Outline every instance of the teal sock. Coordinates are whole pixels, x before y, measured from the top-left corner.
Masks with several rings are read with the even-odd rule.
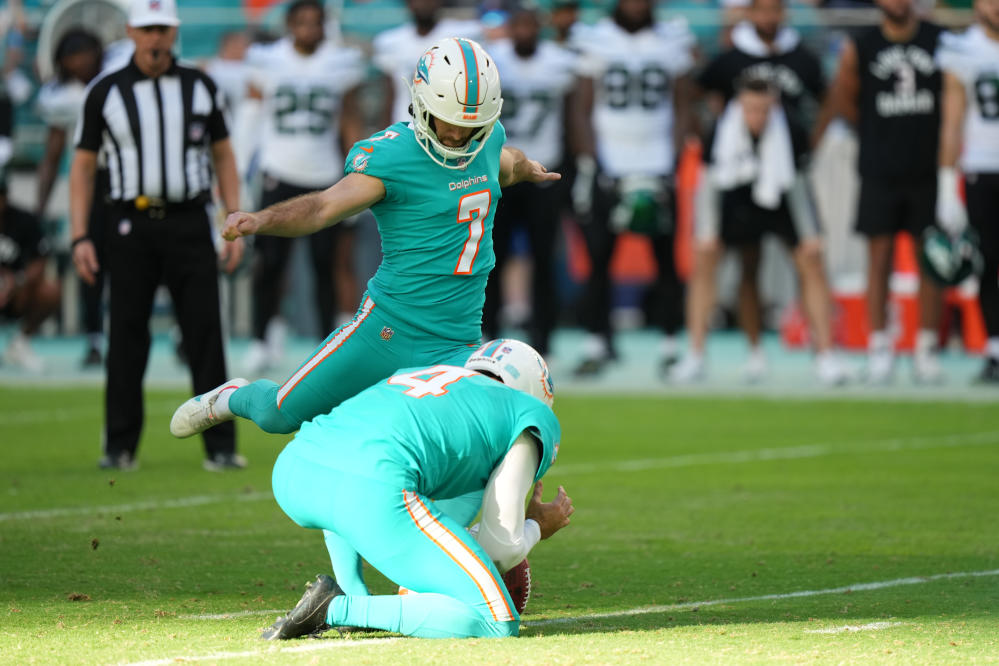
[[[231,393],[228,404],[229,410],[237,416],[251,420],[266,432],[287,434],[295,431],[300,427],[301,421],[279,409],[277,405],[277,394],[279,387],[274,381],[263,379],[254,382]]]

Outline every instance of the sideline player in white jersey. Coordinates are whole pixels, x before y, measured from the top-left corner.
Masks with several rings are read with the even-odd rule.
[[[105,48],[95,34],[83,28],[70,28],[60,36],[53,54],[56,76],[43,84],[39,91],[36,102],[37,112],[47,126],[44,154],[39,166],[35,213],[38,219],[44,219],[58,175],[69,170],[64,157],[68,138],[72,137],[85,100],[87,85],[103,70],[114,69],[128,61],[132,53],[132,49],[114,45]],[[83,309],[83,322],[87,339],[87,349],[82,363],[83,367],[97,368],[102,365],[104,343],[102,302],[104,271],[100,270],[95,276],[95,282],[92,286],[81,281],[80,292]],[[88,237],[94,239],[99,261],[103,256],[104,227],[109,215],[104,201],[107,173],[102,161],[95,184],[95,192],[88,221]]]
[[[341,47],[324,37],[325,10],[318,0],[297,0],[288,7],[286,18],[288,36],[269,46],[251,50],[250,96],[262,99],[264,119],[260,149],[260,167],[263,174],[261,205],[265,207],[300,195],[330,187],[342,177],[343,145],[350,146],[362,137],[362,123],[357,104],[357,89],[364,77],[364,61],[359,50]],[[268,325],[277,313],[281,299],[284,274],[292,246],[289,238],[262,236],[256,239],[253,287],[254,300],[253,341],[245,363],[249,374],[259,374],[271,365],[281,350],[270,348],[265,341]],[[333,329],[336,310],[335,281],[343,282],[340,292],[347,301],[340,299],[345,311],[357,299],[350,271],[338,271],[334,279],[334,255],[341,258],[349,255],[337,251],[338,243],[351,243],[343,225],[321,230],[309,237],[320,331]]]
[[[250,39],[247,33],[240,31],[231,31],[225,33],[221,36],[217,55],[205,62],[204,69],[212,78],[225,96],[228,108],[233,111],[243,106],[248,90],[250,67],[246,60],[248,50],[250,46]]]
[[[240,187],[241,205],[253,206],[257,195],[258,183],[250,177],[250,164],[259,143],[259,129],[256,125],[259,103],[255,100],[249,104],[247,99],[250,89],[251,68],[248,59],[248,50],[252,47],[249,33],[242,31],[229,31],[220,36],[218,50],[215,56],[204,62],[203,69],[215,82],[226,101],[226,106],[231,116],[232,145],[238,172],[244,186]]]
[[[94,33],[84,28],[70,28],[60,36],[53,53],[56,76],[43,84],[39,90],[36,102],[37,112],[48,127],[44,157],[39,166],[39,179],[35,212],[41,218],[47,208],[67,139],[71,138],[82,109],[87,85],[101,72],[112,71],[125,65],[132,57],[134,46],[130,40],[115,41],[105,46]]]
[[[513,10],[508,21],[509,39],[495,43],[490,50],[503,83],[504,104],[501,117],[507,132],[507,144],[533,155],[543,164],[564,165],[566,128],[577,78],[578,56],[552,42],[540,40],[541,21],[537,8],[525,4]],[[529,327],[530,343],[542,355],[548,355],[550,336],[559,316],[553,266],[560,211],[564,188],[561,181],[539,183],[525,182],[504,190],[494,221],[493,239],[496,263],[487,286],[482,320],[485,338],[499,338],[499,312],[501,305],[501,274],[510,252],[512,236],[518,225],[523,225],[530,241],[533,268],[531,280],[532,314]]]
[[[961,35],[944,34],[936,57],[944,71],[940,149],[940,166],[937,214],[940,225],[953,234],[959,233],[969,221],[979,235],[984,268],[979,289],[979,300],[988,335],[985,364],[978,378],[981,383],[999,384],[999,0],[976,0],[974,5],[978,22]],[[959,197],[957,183],[958,157],[965,178],[966,210]]]
[[[662,363],[667,367],[677,359],[673,336],[681,326],[683,300],[674,260],[675,203],[673,173],[677,147],[690,126],[690,83],[688,73],[694,65],[694,38],[683,20],[655,21],[652,0],[617,0],[611,18],[602,19],[587,35],[583,48],[581,96],[580,150],[573,196],[592,263],[581,319],[589,334],[576,375],[596,375],[614,355],[610,317],[611,297],[609,266],[617,235],[628,228],[651,236],[659,271],[654,293],[663,330]]]
[[[412,117],[409,111],[410,101],[409,82],[412,77],[413,65],[427,49],[444,38],[459,37],[482,42],[482,25],[476,21],[465,21],[440,17],[442,0],[407,0],[406,4],[411,14],[411,21],[378,34],[373,41],[373,63],[385,76],[385,96],[384,113],[381,124],[387,126],[397,122],[408,122]]]
[[[224,96],[230,113],[234,132],[239,124],[238,116],[247,109],[247,96],[250,90],[250,80],[251,68],[248,56],[251,46],[250,35],[243,31],[229,31],[220,36],[217,54],[205,62],[203,68],[215,82],[217,86]],[[234,147],[237,159],[237,167],[241,176],[245,174],[247,161],[256,147],[259,131],[255,127],[253,137],[234,136]]]

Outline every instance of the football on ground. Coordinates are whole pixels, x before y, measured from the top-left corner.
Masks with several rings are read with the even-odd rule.
[[[519,615],[523,613],[529,600],[531,591],[531,571],[528,560],[524,560],[509,570],[503,575],[503,579],[516,609]]]

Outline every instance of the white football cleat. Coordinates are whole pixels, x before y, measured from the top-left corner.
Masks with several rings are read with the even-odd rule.
[[[768,373],[768,366],[766,358],[762,351],[758,350],[752,350],[742,370],[743,377],[746,383],[753,384],[762,382],[766,377]]]
[[[44,372],[45,366],[44,362],[32,348],[28,337],[21,333],[17,333],[11,339],[4,353],[3,358],[4,362],[20,368],[25,371],[31,374],[40,374]]]
[[[667,378],[669,382],[679,384],[688,384],[698,382],[704,380],[706,375],[706,369],[703,355],[688,354],[670,368],[667,374]]]
[[[934,352],[917,352],[913,357],[913,369],[914,379],[918,384],[935,385],[943,383],[945,376],[944,372],[939,360],[939,355]]]
[[[206,393],[194,397],[186,401],[175,411],[170,424],[170,431],[175,437],[184,438],[192,436],[218,424],[232,419],[234,415],[228,410],[216,410],[216,402],[223,391],[238,389],[249,384],[248,380],[241,378],[235,378]]]
[[[894,355],[891,349],[870,350],[868,357],[867,368],[867,383],[877,385],[886,385],[891,383],[893,379],[894,369]]]
[[[816,377],[823,386],[837,386],[842,385],[848,382],[850,378],[849,372],[837,354],[831,351],[820,352],[816,357],[815,366]]]

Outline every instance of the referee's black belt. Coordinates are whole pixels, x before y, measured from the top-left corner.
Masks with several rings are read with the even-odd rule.
[[[204,194],[182,202],[170,201],[160,198],[141,195],[132,200],[125,200],[114,202],[122,207],[124,211],[142,214],[154,219],[161,219],[172,213],[186,211],[203,208],[209,200],[208,194]]]

